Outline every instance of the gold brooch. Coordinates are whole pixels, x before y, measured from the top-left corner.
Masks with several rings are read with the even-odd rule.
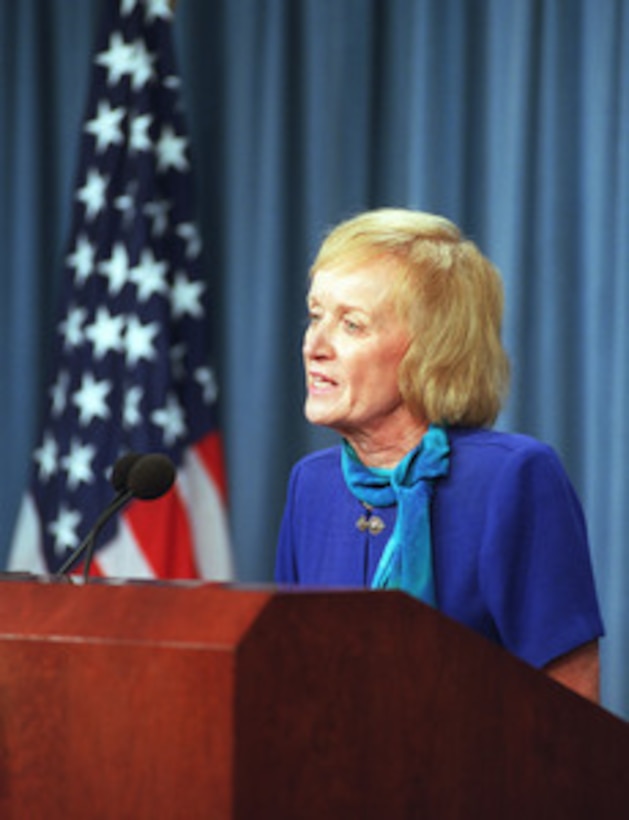
[[[356,520],[356,526],[362,533],[368,530],[371,535],[377,535],[385,529],[385,524],[379,516],[369,514],[367,515],[363,514]]]

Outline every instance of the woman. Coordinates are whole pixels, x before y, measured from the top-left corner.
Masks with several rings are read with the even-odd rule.
[[[328,427],[342,435],[342,445],[307,456],[292,469],[275,566],[277,582],[313,586],[400,588],[433,605],[587,697],[597,701],[599,672],[598,639],[603,630],[593,582],[585,525],[580,504],[558,459],[550,448],[526,436],[491,431],[507,387],[508,363],[500,338],[503,302],[501,280],[489,260],[448,221],[433,215],[397,209],[385,209],[364,213],[338,226],[324,242],[312,268],[308,303],[310,319],[302,347],[307,387],[305,414],[311,423]]]

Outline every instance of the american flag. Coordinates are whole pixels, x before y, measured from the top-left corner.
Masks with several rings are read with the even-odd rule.
[[[88,106],[81,139],[81,153],[65,267],[62,307],[55,333],[54,370],[42,431],[34,453],[31,479],[20,509],[9,559],[9,569],[53,573],[80,543],[112,496],[110,468],[123,452],[163,452],[178,466],[177,483],[163,498],[152,502],[135,501],[101,536],[91,574],[123,578],[232,578],[232,565],[226,514],[226,484],[216,414],[217,385],[211,364],[206,281],[203,276],[202,245],[194,213],[189,145],[184,122],[172,37],[172,11],[169,0],[105,0],[103,22],[93,62]]]

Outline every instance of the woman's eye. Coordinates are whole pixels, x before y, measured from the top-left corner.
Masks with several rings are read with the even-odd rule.
[[[344,325],[346,330],[351,333],[357,333],[361,331],[363,327],[360,323],[350,318],[346,318],[344,321]]]

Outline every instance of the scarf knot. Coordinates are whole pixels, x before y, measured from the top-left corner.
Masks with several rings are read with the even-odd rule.
[[[433,606],[437,605],[435,590],[430,523],[430,506],[436,479],[448,474],[450,448],[446,432],[442,426],[431,425],[418,446],[411,451],[391,470],[366,467],[358,458],[350,444],[344,440],[341,457],[343,474],[348,488],[358,500],[375,507],[398,506],[394,531],[384,549],[371,583],[372,588],[388,588],[401,589]]]

